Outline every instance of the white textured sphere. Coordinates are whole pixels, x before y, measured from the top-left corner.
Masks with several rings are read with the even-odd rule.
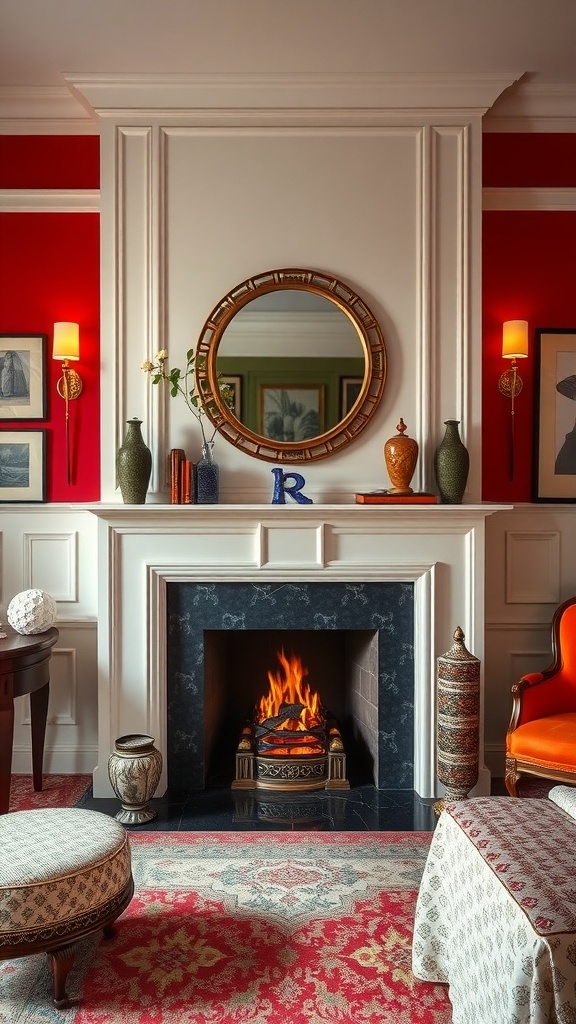
[[[10,602],[7,609],[7,619],[11,626],[18,632],[25,635],[45,632],[55,623],[57,615],[57,606],[55,600],[47,593],[39,589],[31,589],[17,594]]]

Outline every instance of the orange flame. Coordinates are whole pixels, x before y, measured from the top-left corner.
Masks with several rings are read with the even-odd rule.
[[[278,730],[284,729],[305,731],[324,722],[324,718],[318,691],[312,691],[305,679],[308,673],[298,656],[293,655],[288,659],[282,650],[276,654],[283,670],[276,673],[268,672],[270,687],[269,693],[261,698],[257,711],[257,721],[261,722],[279,714],[282,706],[297,703],[305,706],[299,718],[286,720],[278,726]]]

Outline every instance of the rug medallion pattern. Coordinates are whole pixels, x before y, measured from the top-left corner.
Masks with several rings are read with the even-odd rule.
[[[120,919],[115,937],[107,942],[98,936],[84,942],[70,977],[69,994],[80,1001],[62,1013],[51,1008],[49,980],[44,957],[0,964],[0,983],[8,992],[6,1024],[274,1024],[352,1024],[450,1024],[451,1012],[445,986],[417,981],[411,971],[412,927],[416,894],[431,836],[426,833],[338,833],[310,835],[278,833],[147,833],[130,833],[136,896]]]

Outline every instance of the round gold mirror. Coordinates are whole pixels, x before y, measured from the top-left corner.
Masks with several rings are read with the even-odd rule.
[[[375,318],[362,299],[340,280],[315,270],[288,269],[265,272],[240,284],[220,301],[204,323],[196,351],[196,383],[207,413],[220,434],[245,453],[259,459],[281,463],[297,463],[322,459],[340,450],[355,439],[373,415],[382,396],[386,377],[386,352],[383,337]],[[223,400],[218,383],[222,381],[230,385],[230,406]]]

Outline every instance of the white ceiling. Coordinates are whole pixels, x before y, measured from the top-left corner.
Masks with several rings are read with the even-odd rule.
[[[539,82],[576,83],[576,0],[0,0],[0,86],[62,86],[61,73],[192,72],[481,72],[519,71],[538,76]]]
[[[63,75],[102,74],[160,74],[331,73],[504,73],[510,80],[521,78],[504,99],[517,100],[518,90],[548,90],[548,98],[567,88],[572,112],[576,95],[576,0],[0,0],[0,119],[10,117],[8,109],[15,96],[71,94]]]

